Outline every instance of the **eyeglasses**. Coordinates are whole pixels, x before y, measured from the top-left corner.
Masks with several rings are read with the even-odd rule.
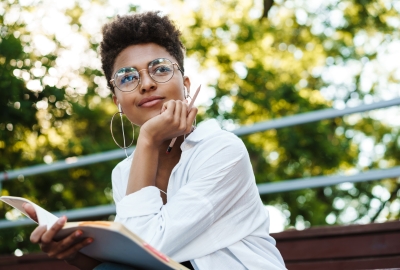
[[[150,62],[147,69],[138,70],[133,67],[125,67],[120,69],[114,74],[114,78],[110,81],[111,85],[114,81],[114,86],[118,88],[121,91],[125,92],[129,92],[135,90],[139,84],[141,79],[140,74],[141,71],[146,70],[152,79],[156,82],[161,83],[165,83],[169,81],[173,77],[174,73],[174,66],[175,64],[183,76],[183,72],[177,63],[173,63],[169,60],[165,58],[159,58]]]

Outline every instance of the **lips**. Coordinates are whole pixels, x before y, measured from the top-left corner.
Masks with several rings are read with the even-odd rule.
[[[162,101],[164,98],[160,96],[151,96],[149,97],[143,98],[138,104],[138,106],[145,107],[150,107]]]

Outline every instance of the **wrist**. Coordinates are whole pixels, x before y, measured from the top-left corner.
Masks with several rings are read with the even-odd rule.
[[[163,142],[158,140],[153,137],[149,136],[144,132],[143,133],[141,132],[137,140],[137,146],[145,147],[147,149],[152,150],[152,149],[156,150],[160,147]]]

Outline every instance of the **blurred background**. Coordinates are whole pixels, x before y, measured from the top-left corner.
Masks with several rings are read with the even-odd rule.
[[[400,0],[394,0],[274,0],[231,0],[105,1],[67,0],[61,1],[41,0],[2,0],[0,7],[0,172],[8,171],[116,149],[109,130],[112,115],[117,111],[102,73],[98,50],[101,39],[101,26],[117,15],[157,9],[170,15],[182,31],[187,53],[185,67],[194,87],[201,83],[203,89],[196,104],[200,107],[198,121],[215,117],[224,128],[231,131],[241,126],[328,108],[342,109],[400,97]],[[323,175],[350,175],[373,169],[392,168],[400,163],[400,111],[397,106],[307,124],[255,133],[241,137],[248,149],[258,184]],[[275,232],[290,228],[301,230],[312,226],[342,224],[361,224],[399,220],[400,210],[400,180],[396,178],[358,183],[344,183],[335,186],[261,195],[271,214],[271,230]],[[113,203],[111,185],[111,170],[121,159],[32,176],[20,175],[17,179],[1,182],[1,195],[22,196],[51,211],[59,211]],[[0,254],[20,255],[39,250],[37,246],[29,244],[29,236],[34,226],[0,229]],[[13,220],[20,218],[20,213],[0,202],[0,219]],[[113,216],[103,217],[112,220]]]

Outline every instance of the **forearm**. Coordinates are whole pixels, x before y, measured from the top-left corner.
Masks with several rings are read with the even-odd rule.
[[[134,154],[130,171],[126,195],[128,195],[148,186],[155,186],[155,181],[157,173],[158,163],[158,159],[159,151],[158,146],[153,144],[150,140],[142,136],[139,136]]]

